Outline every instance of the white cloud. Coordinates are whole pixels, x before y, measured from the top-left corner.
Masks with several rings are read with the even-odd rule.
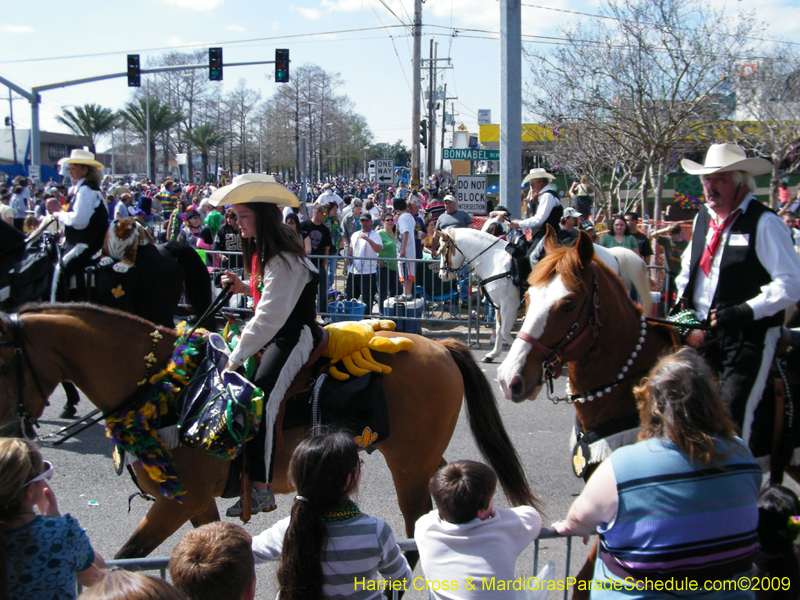
[[[8,24],[0,26],[0,33],[9,34],[26,34],[33,33],[36,31],[31,27],[23,25],[13,25]]]
[[[275,31],[279,30],[280,28],[280,22],[278,21],[274,21],[270,23],[270,28]]]
[[[224,0],[157,0],[160,2],[167,5],[187,9],[195,10],[201,12],[206,12],[215,9],[224,3]]]
[[[227,31],[243,33],[247,31],[248,30],[244,27],[236,25],[230,25],[225,27],[226,32]]]
[[[312,8],[296,7],[297,12],[302,16],[307,19],[312,20],[317,20],[321,18],[324,13],[318,9]],[[329,12],[328,10],[324,12]]]

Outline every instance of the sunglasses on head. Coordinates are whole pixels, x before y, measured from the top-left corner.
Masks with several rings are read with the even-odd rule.
[[[29,485],[42,480],[50,480],[53,474],[53,465],[48,461],[43,461],[43,469],[41,473],[37,476],[30,480],[24,484],[23,488]]]

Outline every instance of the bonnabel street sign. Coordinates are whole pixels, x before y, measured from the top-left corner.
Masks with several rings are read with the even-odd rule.
[[[492,161],[500,161],[500,150],[472,149],[467,148],[463,149],[443,148],[442,151],[442,160],[468,160],[473,161],[477,160]]]

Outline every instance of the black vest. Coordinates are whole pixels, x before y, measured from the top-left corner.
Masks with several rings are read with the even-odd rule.
[[[772,212],[761,203],[753,199],[749,204],[746,212],[739,215],[731,226],[725,246],[717,251],[723,252],[720,264],[719,278],[710,309],[730,307],[743,303],[757,296],[761,291],[761,287],[771,282],[772,278],[758,259],[756,252],[757,225],[760,218],[767,212]],[[699,263],[706,246],[706,239],[710,218],[707,208],[703,207],[700,211],[693,231],[689,282],[684,293],[684,299],[689,307],[694,309],[693,297],[699,269]],[[775,315],[758,320],[752,327],[763,331],[770,327],[782,325],[784,320],[784,310]],[[750,242],[746,245],[731,245],[730,240],[735,236],[745,236]]]
[[[86,228],[80,230],[70,226],[65,227],[65,237],[67,245],[70,247],[80,243],[87,244],[88,248],[87,253],[93,254],[102,248],[105,240],[106,233],[109,227],[108,212],[104,201],[102,200],[93,213]],[[88,187],[94,191],[100,191],[97,186],[84,183]],[[73,196],[69,206],[72,211],[75,200]]]
[[[531,243],[534,248],[546,233],[546,225],[549,223],[557,234],[560,230],[560,222],[563,215],[563,207],[560,202],[557,195],[551,190],[547,190],[543,194],[552,194],[558,203],[553,208],[545,221],[538,226],[531,229]],[[536,214],[541,196],[531,203],[530,209],[532,216]]]
[[[310,281],[305,285],[295,306],[284,324],[279,331],[275,334],[274,338],[279,339],[296,336],[302,329],[306,325],[312,326],[316,321],[316,310],[317,306],[316,297],[318,291],[319,279],[320,275],[312,272]]]

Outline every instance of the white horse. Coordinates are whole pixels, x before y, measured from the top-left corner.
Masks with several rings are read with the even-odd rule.
[[[511,344],[514,340],[511,331],[521,301],[520,290],[511,281],[511,255],[505,251],[506,242],[490,234],[469,228],[453,228],[440,232],[440,267],[439,276],[445,281],[454,280],[466,263],[480,279],[484,295],[488,295],[492,303],[498,307],[494,333],[495,347],[484,357],[483,362],[492,362],[501,353],[503,340]],[[633,251],[620,247],[610,249],[594,244],[595,253],[598,258],[620,277],[628,288],[636,289],[643,302],[645,313],[649,315],[652,303],[646,266],[643,260]]]

